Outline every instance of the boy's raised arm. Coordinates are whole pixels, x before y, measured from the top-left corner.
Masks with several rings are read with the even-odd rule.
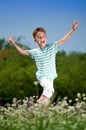
[[[75,21],[77,22],[74,22],[72,23],[72,27],[70,31],[61,39],[58,41],[58,44],[59,46],[68,40],[76,30],[78,28],[79,24],[79,22]]]
[[[25,55],[29,55],[29,52],[26,50],[24,50],[16,44],[16,41],[12,38],[14,37],[8,37],[7,40],[10,41],[10,42],[17,50],[20,54]]]

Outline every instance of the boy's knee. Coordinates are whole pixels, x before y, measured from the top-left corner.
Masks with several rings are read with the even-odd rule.
[[[49,98],[51,98],[53,96],[54,92],[54,88],[50,89],[52,88],[47,88],[43,91],[43,95],[44,95]]]

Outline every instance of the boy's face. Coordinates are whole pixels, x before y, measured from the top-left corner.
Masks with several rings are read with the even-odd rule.
[[[38,45],[40,48],[45,48],[46,46],[47,37],[45,33],[40,31],[36,34],[36,36],[34,40]]]

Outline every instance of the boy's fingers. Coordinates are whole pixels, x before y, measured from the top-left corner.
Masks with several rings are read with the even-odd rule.
[[[11,37],[6,38],[10,41],[12,41],[14,39]]]

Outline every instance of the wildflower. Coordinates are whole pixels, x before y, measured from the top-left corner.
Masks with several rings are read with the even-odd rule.
[[[31,107],[31,103],[28,102],[26,106],[27,109]]]
[[[72,102],[72,100],[69,100],[70,105]]]
[[[83,100],[86,101],[86,97],[84,97]]]
[[[80,100],[77,98],[74,100],[77,102]]]
[[[16,103],[17,99],[15,98],[14,97],[12,102],[15,103]]]
[[[68,98],[69,97],[64,97],[64,100],[67,100]]]
[[[79,93],[77,93],[77,97],[80,98],[81,98],[81,94]]]
[[[38,84],[38,82],[36,81],[34,81],[34,85],[37,86]]]
[[[85,94],[84,94],[81,95],[84,97],[86,96]]]

